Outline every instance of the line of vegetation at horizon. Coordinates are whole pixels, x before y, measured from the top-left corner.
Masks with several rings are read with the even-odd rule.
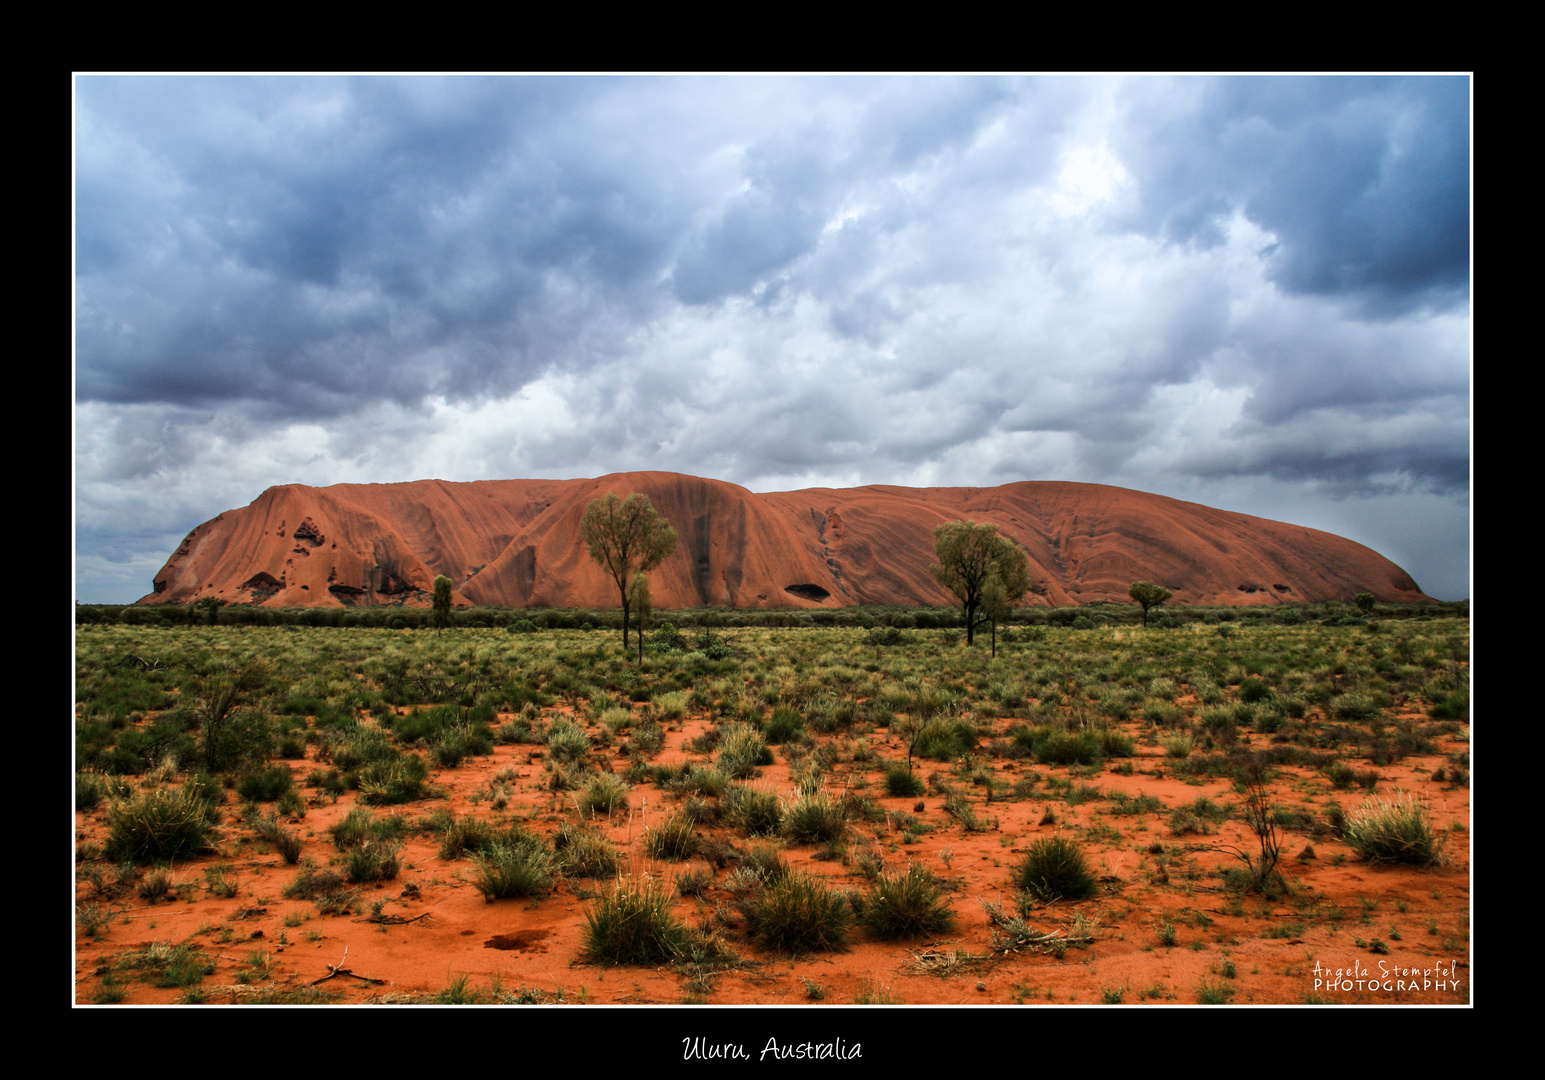
[[[392,605],[364,607],[276,608],[253,605],[204,606],[76,604],[76,625],[218,626],[314,626],[401,629],[435,629],[433,608]],[[876,628],[964,630],[965,619],[958,607],[866,605],[836,608],[722,608],[654,609],[654,626],[669,623],[678,628]],[[1248,625],[1365,625],[1368,621],[1432,618],[1469,618],[1469,602],[1380,603],[1365,611],[1350,601],[1263,605],[1187,605],[1170,603],[1148,621],[1151,630],[1173,629],[1198,623]],[[505,629],[516,632],[557,629],[615,632],[621,629],[622,615],[615,609],[467,607],[450,611],[447,628]],[[1071,607],[1017,606],[998,625],[1010,627],[1068,627],[1087,629],[1109,626],[1140,626],[1144,615],[1139,605],[1111,601]]]

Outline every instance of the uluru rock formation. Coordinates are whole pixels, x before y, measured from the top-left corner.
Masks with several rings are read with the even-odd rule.
[[[953,598],[929,576],[935,526],[955,518],[991,522],[1026,548],[1033,585],[1025,603],[1058,606],[1127,599],[1130,582],[1146,579],[1166,586],[1179,604],[1268,604],[1345,599],[1364,591],[1385,602],[1429,600],[1406,572],[1371,549],[1332,534],[1112,486],[1032,480],[987,488],[857,487],[758,494],[726,482],[662,472],[635,472],[589,479],[278,486],[194,529],[155,577],[154,591],[139,602],[189,604],[207,598],[284,607],[429,604],[436,575],[452,578],[457,603],[517,607],[611,608],[620,602],[611,579],[589,559],[578,529],[587,504],[602,493],[644,493],[678,533],[678,549],[649,577],[655,608],[837,607],[862,604],[953,605]]]

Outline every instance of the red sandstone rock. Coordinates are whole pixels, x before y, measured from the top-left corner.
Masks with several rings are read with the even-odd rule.
[[[879,486],[756,494],[730,483],[670,473],[640,472],[577,480],[527,480],[273,487],[244,509],[229,511],[195,528],[155,578],[155,591],[140,603],[191,603],[206,597],[273,606],[428,605],[435,575],[452,578],[458,604],[610,608],[621,602],[609,577],[590,560],[578,532],[586,504],[601,494],[644,492],[678,533],[678,549],[650,577],[654,607],[834,607],[860,604],[949,605],[953,598],[929,577],[935,525],[957,518],[992,522],[1026,548],[1033,585],[1026,603],[1065,606],[1101,601],[1127,602],[1130,582],[1147,579],[1171,589],[1177,604],[1267,604],[1345,599],[1367,591],[1383,602],[1429,600],[1401,568],[1364,546],[1332,534],[1116,487],[1064,482],[1021,482],[990,488],[914,488]]]

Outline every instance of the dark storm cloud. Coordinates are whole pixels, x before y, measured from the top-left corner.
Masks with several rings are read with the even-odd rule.
[[[1134,222],[1178,242],[1211,245],[1220,242],[1219,222],[1233,205],[1280,240],[1270,259],[1272,279],[1293,292],[1355,297],[1377,313],[1396,313],[1423,305],[1447,307],[1466,299],[1469,275],[1469,79],[1460,77],[1359,78],[1247,77],[1182,82],[1177,91],[1194,99],[1192,108],[1176,110],[1170,84],[1148,79],[1131,80],[1122,91],[1130,107],[1116,148],[1146,180]]]
[[[210,403],[249,399],[298,415],[332,415],[378,397],[406,404],[433,393],[460,400],[512,392],[552,362],[587,363],[585,346],[608,321],[650,306],[640,291],[662,272],[682,207],[661,206],[633,179],[632,166],[566,140],[561,123],[599,88],[571,80],[267,80],[87,79],[80,86],[81,139],[110,130],[120,152],[99,164],[92,149],[82,150],[78,184],[79,394],[85,401]]]
[[[648,467],[721,477],[757,489],[869,483],[977,484],[1035,477],[1126,484],[1220,505],[1332,496],[1369,523],[1398,496],[1448,514],[1445,536],[1462,535],[1469,463],[1468,80],[1093,77],[273,78],[81,78],[76,83],[77,492],[82,567],[136,597],[186,529],[277,484],[592,475]]]

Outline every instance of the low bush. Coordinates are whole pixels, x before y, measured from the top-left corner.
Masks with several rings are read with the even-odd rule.
[[[581,812],[589,816],[608,815],[615,811],[629,809],[629,787],[626,781],[612,773],[602,773],[590,782],[578,797],[578,805]]]
[[[845,949],[851,917],[848,903],[841,895],[829,889],[816,877],[806,874],[790,873],[760,891],[745,907],[748,932],[758,946],[766,950],[797,954]]]
[[[589,752],[590,738],[586,731],[573,722],[565,720],[554,723],[547,734],[546,741],[549,753],[559,762],[573,762],[582,758]]]
[[[558,867],[563,874],[570,877],[596,879],[614,877],[620,864],[620,857],[616,846],[603,836],[589,828],[574,827],[565,822],[555,837],[554,844]]]
[[[846,823],[840,807],[824,790],[802,794],[783,806],[781,830],[784,836],[793,843],[804,844],[828,843],[840,839],[846,831]]]
[[[887,795],[893,797],[915,797],[924,794],[925,785],[905,763],[900,761],[887,764],[884,770],[884,782]]]
[[[587,962],[624,965],[648,965],[671,962],[686,954],[690,944],[689,932],[671,913],[672,895],[659,880],[647,880],[641,884],[631,878],[622,878],[586,912],[586,927],[583,957]]]
[[[683,814],[677,814],[648,830],[644,837],[645,849],[651,857],[678,861],[691,858],[697,850],[699,840],[692,821]]]
[[[1013,883],[1019,888],[1046,902],[1059,899],[1072,900],[1087,899],[1095,894],[1098,884],[1080,848],[1072,842],[1059,836],[1039,840],[1033,843],[1014,870]]]
[[[1419,802],[1411,795],[1398,796],[1389,800],[1378,798],[1369,799],[1347,815],[1342,829],[1343,837],[1352,848],[1371,862],[1428,865],[1436,864],[1440,858],[1437,838]]]
[[[399,854],[402,846],[396,842],[382,841],[367,841],[347,850],[342,859],[343,871],[348,881],[356,884],[396,879],[400,869]]]
[[[244,775],[237,781],[236,788],[238,794],[244,801],[259,802],[274,802],[293,787],[293,778],[290,768],[283,764],[273,764]]]
[[[764,836],[778,833],[782,824],[783,810],[779,800],[773,793],[739,784],[728,789],[724,798],[728,820],[751,836]]]
[[[396,805],[421,798],[428,778],[428,766],[418,754],[408,753],[393,758],[371,762],[360,771],[358,784],[361,802],[371,805]]]
[[[760,733],[748,725],[737,723],[730,726],[721,736],[716,763],[718,770],[731,779],[747,779],[755,776],[759,766],[772,764],[773,758]]]
[[[517,839],[500,839],[486,851],[472,856],[476,871],[473,882],[487,901],[545,893],[551,886],[553,856],[537,837],[525,836]]]
[[[1098,765],[1103,761],[1101,740],[1098,734],[1091,731],[1072,732],[1046,727],[1031,730],[1029,737],[1032,741],[1034,759],[1041,764],[1052,765]]]
[[[107,813],[109,833],[103,852],[110,861],[146,865],[178,861],[192,857],[208,849],[213,810],[211,806],[191,784],[177,790],[158,789],[112,804]]]
[[[259,837],[271,843],[286,864],[293,865],[298,864],[302,843],[300,835],[295,831],[282,826],[275,817],[259,817],[252,820],[252,827]]]
[[[955,927],[954,915],[942,898],[932,875],[918,864],[913,863],[901,874],[879,876],[870,892],[856,903],[859,922],[871,936],[881,940],[911,939],[947,933]]]

